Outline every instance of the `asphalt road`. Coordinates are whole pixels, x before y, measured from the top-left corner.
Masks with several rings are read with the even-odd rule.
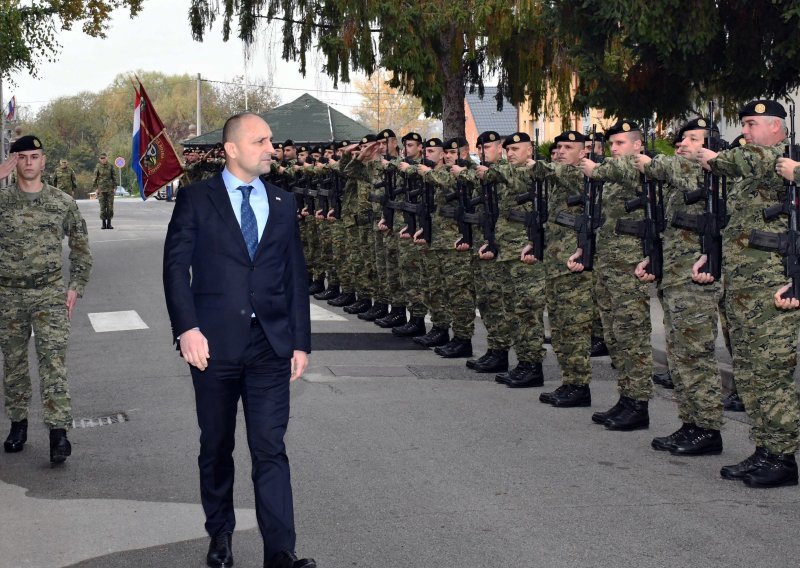
[[[672,567],[789,566],[797,562],[800,532],[800,489],[753,490],[718,477],[719,466],[738,461],[752,452],[742,415],[729,415],[723,431],[725,450],[719,457],[679,458],[650,450],[651,437],[672,432],[678,425],[672,394],[659,388],[651,406],[650,430],[616,434],[590,422],[591,413],[615,403],[614,373],[607,358],[593,360],[593,408],[555,409],[537,402],[540,389],[512,390],[493,383],[492,376],[467,373],[462,360],[448,361],[315,301],[315,349],[307,376],[293,385],[292,415],[287,442],[293,475],[299,553],[315,557],[323,568],[378,567]],[[75,451],[64,467],[51,468],[39,401],[34,394],[29,441],[23,453],[0,455],[0,567],[202,567],[207,546],[200,505],[196,463],[198,432],[188,371],[172,347],[161,284],[162,245],[172,204],[118,199],[113,231],[101,231],[96,201],[79,203],[90,227],[96,269],[74,317],[68,364],[77,427],[69,434]],[[255,519],[243,422],[238,430],[236,500],[239,521],[233,541],[237,567],[261,567],[262,549]],[[546,361],[547,389],[558,386],[558,370],[551,351]],[[663,329],[655,323],[655,359],[663,361]],[[479,325],[475,351],[485,349],[485,333]],[[109,324],[128,329],[95,331]]]

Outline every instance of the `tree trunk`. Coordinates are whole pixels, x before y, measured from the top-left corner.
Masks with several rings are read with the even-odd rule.
[[[441,40],[439,58],[439,64],[443,79],[444,91],[442,99],[443,109],[442,115],[444,139],[465,135],[465,72],[462,59],[464,50],[463,41],[463,34],[454,26],[452,26]]]

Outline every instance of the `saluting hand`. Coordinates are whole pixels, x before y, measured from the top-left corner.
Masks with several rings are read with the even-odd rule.
[[[15,152],[10,155],[8,159],[0,163],[0,180],[7,178],[15,169],[18,157],[18,154]]]

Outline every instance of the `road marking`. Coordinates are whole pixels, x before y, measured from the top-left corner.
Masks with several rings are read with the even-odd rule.
[[[347,321],[347,317],[340,316],[328,310],[317,305],[312,303],[310,307],[311,309],[310,313],[310,317],[311,321]]]
[[[125,331],[139,329],[148,329],[149,327],[141,318],[135,310],[128,311],[88,313],[88,316],[95,332]]]

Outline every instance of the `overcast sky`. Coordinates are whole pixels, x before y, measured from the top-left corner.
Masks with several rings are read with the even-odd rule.
[[[73,31],[59,33],[58,39],[62,46],[57,62],[40,64],[38,80],[21,73],[12,77],[17,85],[3,84],[4,103],[15,94],[18,106],[25,106],[36,112],[41,106],[58,97],[75,95],[82,91],[99,91],[108,86],[117,74],[136,70],[159,71],[168,74],[201,74],[205,80],[228,81],[245,73],[245,58],[242,44],[237,38],[223,43],[219,19],[201,44],[192,40],[188,18],[189,0],[145,0],[143,10],[132,20],[123,10],[115,11],[106,39],[91,38],[80,32],[80,24]],[[298,72],[299,64],[280,60],[280,36],[266,31],[260,35],[259,44],[253,47],[247,67],[248,83],[271,76],[273,85],[283,102],[288,102],[307,92],[349,115],[360,100],[352,85],[339,84],[339,91],[334,91],[332,82],[320,72],[320,57],[310,54],[307,75],[304,79]]]

